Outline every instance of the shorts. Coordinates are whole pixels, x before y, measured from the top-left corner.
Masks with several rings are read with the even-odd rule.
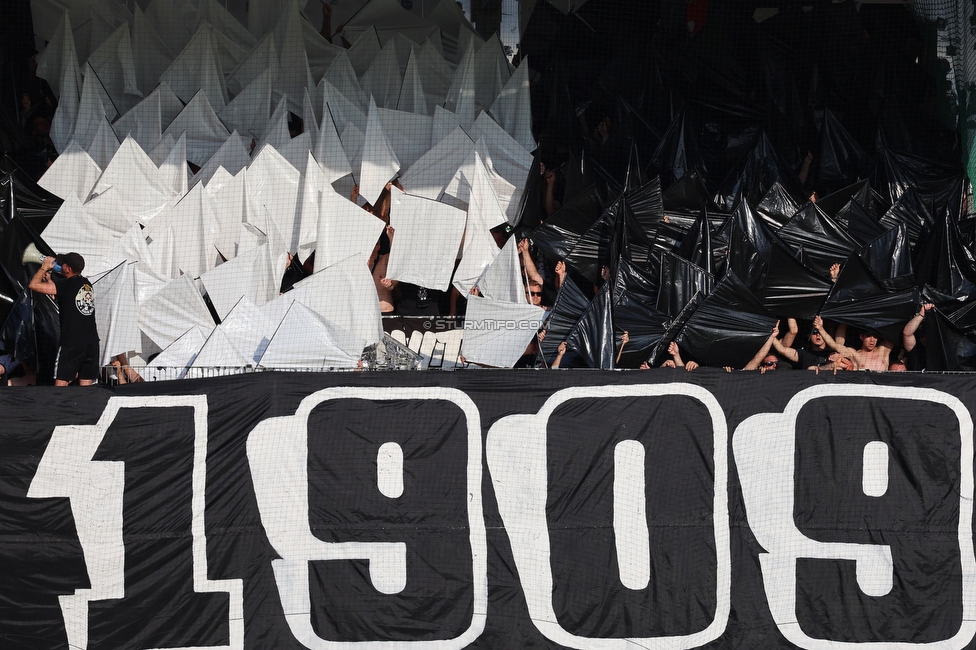
[[[76,375],[79,380],[97,380],[99,376],[99,342],[77,346],[60,346],[55,364],[55,379],[65,381],[73,381]]]

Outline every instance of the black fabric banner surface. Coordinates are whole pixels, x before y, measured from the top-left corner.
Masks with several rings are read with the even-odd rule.
[[[976,376],[953,375],[769,373],[663,370],[640,372],[467,371],[451,373],[266,373],[214,379],[83,389],[28,388],[0,391],[0,648],[186,648],[825,648],[834,643],[871,644],[864,647],[976,648],[976,558],[973,545],[973,413],[976,408]]]

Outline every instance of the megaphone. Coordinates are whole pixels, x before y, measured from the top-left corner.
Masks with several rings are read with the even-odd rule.
[[[31,263],[42,264],[46,256],[39,251],[34,243],[30,243],[24,251],[22,257],[22,264],[27,264]],[[60,273],[62,269],[59,263],[55,262],[53,269],[55,272]]]

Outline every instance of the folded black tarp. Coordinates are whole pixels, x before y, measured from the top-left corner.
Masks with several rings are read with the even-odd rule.
[[[567,338],[568,345],[579,355],[587,367],[606,370],[615,368],[615,358],[616,354],[612,307],[613,282],[606,282],[584,311]]]
[[[717,285],[690,317],[675,340],[703,365],[711,366],[741,368],[749,362],[769,336],[777,320],[734,274],[728,273]]]

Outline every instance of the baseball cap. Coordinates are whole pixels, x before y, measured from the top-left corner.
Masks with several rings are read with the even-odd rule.
[[[71,269],[77,273],[81,273],[85,266],[85,260],[81,255],[75,252],[69,252],[69,253],[58,255],[57,260],[63,264],[67,264]]]

